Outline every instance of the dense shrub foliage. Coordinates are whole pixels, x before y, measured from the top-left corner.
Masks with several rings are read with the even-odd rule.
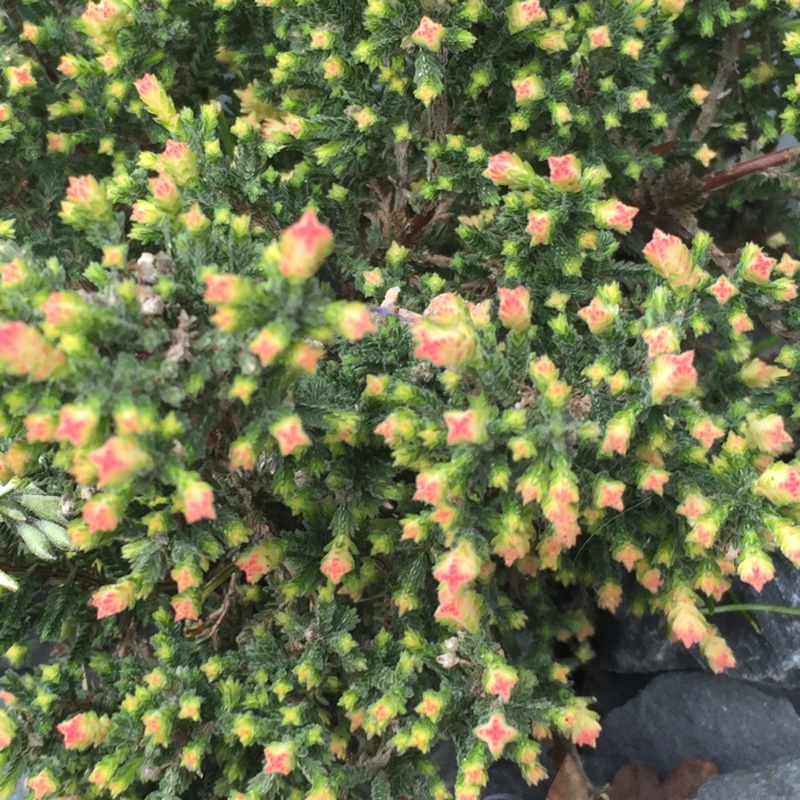
[[[435,743],[454,739],[460,758],[457,800],[477,799],[493,759],[511,757],[532,784],[542,779],[541,744],[556,735],[591,745],[600,731],[593,710],[571,687],[571,670],[590,659],[595,607],[616,611],[628,573],[631,610],[661,612],[668,636],[700,649],[715,672],[735,664],[735,656],[706,617],[737,577],[758,589],[771,579],[778,551],[800,566],[800,463],[795,461],[799,346],[792,160],[800,90],[797,2],[481,0],[9,0],[0,11],[0,371],[0,586],[0,645],[12,667],[22,667],[37,637],[53,645],[48,665],[4,674],[0,717],[1,798],[24,776],[33,797],[210,798],[450,798],[428,755]]]

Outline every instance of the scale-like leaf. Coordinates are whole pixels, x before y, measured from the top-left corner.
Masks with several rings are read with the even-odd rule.
[[[37,528],[27,523],[23,522],[16,526],[19,533],[23,541],[30,551],[37,557],[50,561],[55,560],[56,557],[50,549],[47,537]]]

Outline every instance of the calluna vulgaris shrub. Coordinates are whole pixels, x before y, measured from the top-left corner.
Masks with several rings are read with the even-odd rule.
[[[437,741],[454,740],[460,762],[456,798],[478,798],[491,761],[512,758],[531,784],[545,777],[539,751],[552,735],[591,745],[600,732],[595,713],[571,687],[571,670],[591,658],[594,607],[618,610],[628,572],[630,611],[659,611],[671,638],[699,648],[715,672],[735,664],[735,655],[706,617],[737,577],[759,590],[771,579],[779,551],[800,566],[800,462],[794,460],[800,359],[791,169],[797,147],[777,153],[777,138],[796,129],[800,90],[797,0],[606,0],[578,3],[550,0],[8,0],[0,11],[0,277],[2,489],[0,643],[11,666],[22,666],[36,635],[54,648],[48,665],[4,675],[0,721],[1,798],[23,777],[33,798],[214,798],[448,798],[428,754]]]

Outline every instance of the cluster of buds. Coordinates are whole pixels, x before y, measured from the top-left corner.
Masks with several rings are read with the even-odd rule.
[[[478,597],[469,587],[480,574],[482,563],[472,543],[466,539],[461,539],[446,553],[438,561],[433,571],[433,576],[439,583],[438,596],[439,604],[434,615],[440,622],[469,630],[475,630],[480,618],[480,607]]]

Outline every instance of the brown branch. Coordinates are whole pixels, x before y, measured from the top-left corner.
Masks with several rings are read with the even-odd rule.
[[[700,114],[690,137],[691,141],[701,141],[712,125],[720,102],[728,94],[726,87],[728,80],[734,69],[734,65],[738,56],[744,28],[742,25],[735,25],[729,28],[720,56],[720,60],[715,78],[709,89],[709,93],[704,102]]]
[[[703,180],[703,193],[709,193],[716,191],[745,176],[783,166],[800,156],[800,143],[787,148],[750,159],[738,162],[730,167],[714,172]]]

